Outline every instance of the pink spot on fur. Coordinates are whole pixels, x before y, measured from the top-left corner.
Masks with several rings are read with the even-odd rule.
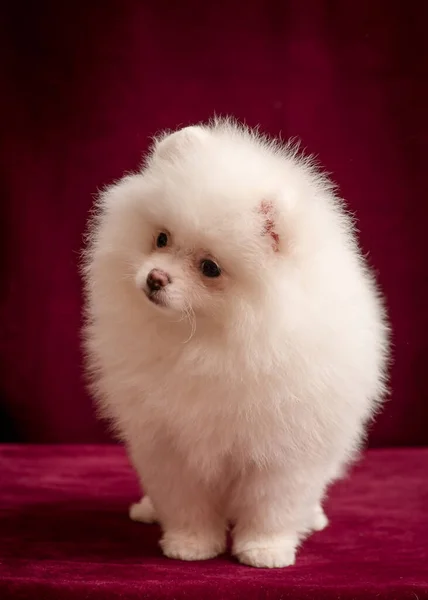
[[[265,221],[264,225],[263,234],[269,235],[273,239],[272,248],[274,252],[278,252],[279,248],[279,236],[275,229],[275,224],[273,216],[274,212],[274,208],[273,203],[269,201],[263,200],[260,205],[260,211],[265,217]]]

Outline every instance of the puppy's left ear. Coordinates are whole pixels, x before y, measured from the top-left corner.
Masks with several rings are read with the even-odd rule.
[[[167,135],[156,142],[153,151],[153,155],[167,161],[173,161],[174,159],[179,157],[191,148],[195,147],[196,145],[201,144],[206,140],[208,133],[202,126],[189,126]]]
[[[262,235],[269,239],[270,244],[274,252],[279,252],[281,244],[281,240],[279,230],[279,214],[273,201],[269,200],[262,200],[258,207],[258,211],[262,218]]]

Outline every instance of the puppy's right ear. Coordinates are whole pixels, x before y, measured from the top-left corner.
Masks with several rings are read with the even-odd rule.
[[[179,130],[171,134],[168,134],[156,141],[153,151],[153,156],[165,160],[171,161],[179,157],[186,152],[186,150],[204,142],[208,134],[204,128],[199,126],[190,126]]]

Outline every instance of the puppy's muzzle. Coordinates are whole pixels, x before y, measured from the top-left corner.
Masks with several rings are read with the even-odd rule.
[[[149,288],[150,292],[155,292],[160,290],[166,287],[171,281],[169,275],[165,272],[159,269],[152,269],[149,273],[146,280],[148,288]]]

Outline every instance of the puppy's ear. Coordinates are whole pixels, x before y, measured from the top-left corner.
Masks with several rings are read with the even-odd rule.
[[[270,200],[262,200],[259,205],[258,211],[262,217],[262,235],[268,237],[273,251],[278,253],[280,246],[280,237],[278,231],[278,215],[274,203]]]
[[[170,161],[177,158],[191,148],[198,144],[202,144],[209,134],[203,127],[197,126],[190,126],[179,130],[162,138],[155,143],[153,154],[161,159]]]

